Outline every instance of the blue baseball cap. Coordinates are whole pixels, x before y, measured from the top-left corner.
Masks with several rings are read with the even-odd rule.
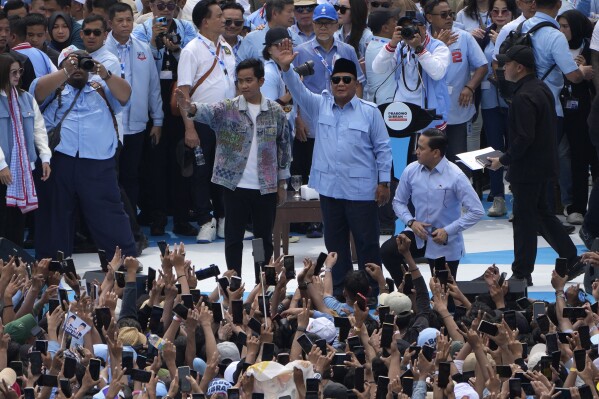
[[[320,19],[327,19],[337,21],[338,17],[337,13],[335,9],[332,5],[327,3],[318,5],[314,11],[313,16],[313,21],[316,21]]]

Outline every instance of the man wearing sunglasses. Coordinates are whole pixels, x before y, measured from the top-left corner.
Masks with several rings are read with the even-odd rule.
[[[84,48],[90,55],[94,59],[101,63],[114,74],[120,75],[119,59],[107,49],[104,45],[107,35],[107,24],[103,17],[95,14],[92,14],[84,19],[80,33],[82,39],[84,44]]]
[[[267,0],[265,6],[265,12],[267,23],[264,29],[252,31],[245,37],[237,53],[237,63],[243,60],[251,58],[256,58],[263,61],[262,51],[264,47],[266,32],[270,29],[275,27],[290,28],[294,23],[294,0]],[[298,40],[296,34],[290,31],[290,34],[295,44]]]
[[[244,21],[243,15],[244,9],[241,4],[234,2],[228,2],[221,6],[225,20],[225,27],[223,37],[231,47],[236,57],[243,38],[241,35],[243,29]]]
[[[271,55],[282,71],[283,79],[294,99],[303,112],[313,117],[316,135],[309,185],[319,193],[324,227],[324,238],[328,253],[336,251],[338,258],[333,274],[334,295],[342,294],[345,274],[353,270],[349,240],[349,232],[353,235],[357,251],[359,268],[363,270],[366,263],[380,264],[378,208],[388,202],[390,194],[389,188],[391,165],[391,151],[389,137],[381,115],[375,105],[361,100],[357,96],[359,66],[348,58],[339,58],[334,64],[331,75],[331,91],[326,90],[318,94],[311,92],[302,82],[291,66],[297,55],[293,53],[290,41],[286,39],[279,48],[280,52]],[[378,283],[370,278],[371,296],[378,296]]]
[[[290,31],[296,33],[299,40],[296,45],[302,44],[310,40],[314,39],[315,36],[313,24],[313,14],[317,4],[317,0],[294,0],[294,6],[295,24],[291,26]]]
[[[487,73],[488,64],[485,56],[479,45],[471,34],[453,26],[454,13],[446,0],[431,0],[426,2],[425,9],[425,16],[430,25],[430,34],[439,39],[447,38],[452,33],[456,37],[445,42],[448,46],[451,54],[451,61],[447,70],[446,81],[448,85],[450,100],[446,132],[448,142],[446,158],[455,163],[457,159],[456,154],[467,152],[467,137],[468,127],[475,113],[474,98],[474,93]],[[470,173],[464,165],[464,173]]]

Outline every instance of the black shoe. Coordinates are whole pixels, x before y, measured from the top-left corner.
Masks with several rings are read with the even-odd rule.
[[[580,261],[580,257],[577,257],[573,265],[569,267],[568,272],[567,270],[568,281],[570,281],[583,274],[586,270],[586,265],[582,262]]]
[[[322,224],[320,223],[315,223],[311,224],[307,231],[306,236],[308,238],[320,238],[323,236],[322,229]]]
[[[147,237],[142,233],[137,239],[136,242],[136,248],[137,256],[139,257],[142,253],[144,249],[148,248],[149,244]]]
[[[176,223],[173,228],[173,233],[183,236],[197,236],[198,232],[198,229],[197,229],[190,224],[186,222],[182,223]]]
[[[513,274],[512,275],[508,280],[526,280],[527,284],[528,288],[529,287],[533,286],[532,277],[531,275],[524,276],[520,276]]]
[[[566,224],[562,224],[567,234],[569,235],[575,232],[575,226],[573,225]]]
[[[591,250],[595,237],[594,237],[582,226],[579,231],[579,236],[588,250]]]
[[[165,227],[160,225],[152,224],[150,228],[150,235],[153,236],[160,236],[165,235]]]
[[[152,222],[152,217],[148,213],[140,212],[137,216],[137,223],[141,226],[150,226],[150,225]]]

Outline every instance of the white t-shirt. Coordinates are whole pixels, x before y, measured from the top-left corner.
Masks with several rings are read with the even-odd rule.
[[[593,30],[593,31],[590,44],[590,49],[592,50],[599,51],[599,24],[596,24]]]
[[[192,102],[208,103],[212,103],[234,98],[236,94],[234,81],[235,69],[235,57],[231,48],[221,36],[219,40],[221,48],[217,63],[210,74],[193,94],[191,98]],[[178,65],[178,86],[182,86],[189,85],[191,90],[196,83],[211,67],[214,61],[214,57],[216,50],[215,44],[202,35],[199,35],[187,44],[182,50]]]
[[[248,112],[253,122],[253,135],[250,150],[248,157],[246,166],[240,181],[236,187],[259,190],[260,186],[258,176],[258,161],[257,152],[258,148],[257,127],[256,119],[260,112],[261,104],[252,104],[248,102],[247,104],[248,108]]]

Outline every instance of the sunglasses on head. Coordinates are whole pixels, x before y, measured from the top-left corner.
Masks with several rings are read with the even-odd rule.
[[[352,82],[353,78],[352,76],[335,76],[331,77],[332,84],[339,84],[342,80],[344,84],[348,84]]]
[[[239,27],[243,26],[244,20],[240,20],[226,19],[225,22],[225,26],[231,26],[233,23],[235,27]]]
[[[295,6],[295,11],[301,14],[304,13],[309,13],[313,12],[316,7],[316,5],[306,5],[304,6]]]
[[[175,10],[176,6],[176,4],[174,3],[167,3],[159,2],[161,3],[156,3],[156,7],[159,11],[163,11],[167,8],[170,12],[171,11]]]
[[[391,4],[389,3],[383,2],[373,1],[370,3],[371,7],[376,8],[382,7],[385,8],[390,8]]]
[[[437,14],[431,13],[428,15],[434,15],[439,16],[443,19],[447,19],[449,17],[453,18],[455,16],[455,12],[451,11],[444,11],[442,12]]]
[[[348,7],[347,7],[343,5],[342,6],[336,5],[335,4],[334,9],[341,14],[345,14],[345,13],[352,8]]]
[[[99,37],[103,34],[103,31],[99,29],[84,29],[83,32],[85,36],[89,36],[93,34],[94,36]]]

